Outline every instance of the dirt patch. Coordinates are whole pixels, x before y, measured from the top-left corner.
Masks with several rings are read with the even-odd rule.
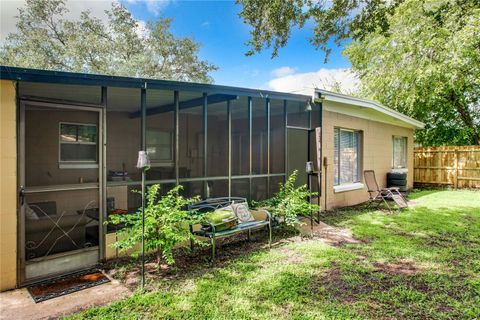
[[[334,262],[331,268],[327,271],[313,278],[311,284],[311,290],[313,294],[327,295],[334,299],[337,299],[343,303],[349,304],[357,300],[360,294],[368,292],[370,289],[367,284],[359,286],[353,286],[343,279],[342,271]]]
[[[320,222],[321,223],[314,223],[313,230],[313,237],[327,244],[335,246],[340,246],[344,244],[358,244],[363,242],[354,238],[351,231],[349,229],[334,227],[324,223]],[[311,232],[312,230],[309,224],[308,227],[304,227],[303,230]]]
[[[361,296],[368,295],[375,291],[387,291],[401,284],[405,284],[415,290],[422,292],[428,292],[432,289],[417,276],[421,269],[410,261],[403,261],[395,263],[374,263],[374,271],[361,274],[362,279],[360,281],[348,282],[348,271],[343,270],[334,262],[330,268],[325,272],[313,277],[311,284],[311,289],[313,294],[322,292],[345,303],[351,303]],[[364,260],[360,258],[359,262]],[[399,275],[401,278],[395,277]]]
[[[298,264],[303,262],[304,258],[302,254],[289,248],[284,247],[279,250],[283,257],[282,261],[285,263],[290,264]]]
[[[313,286],[312,287],[313,293],[318,292],[320,287],[325,287],[328,289],[334,288],[336,290],[341,290],[346,289],[346,284],[342,279],[341,272],[340,268],[334,262],[331,268],[327,272],[322,274],[315,278],[316,281],[312,282]]]
[[[376,271],[380,271],[392,275],[412,275],[416,274],[421,271],[419,267],[415,265],[412,261],[404,260],[405,261],[400,261],[396,263],[389,263],[375,262],[373,265]]]
[[[145,269],[146,285],[146,290],[153,290],[157,284],[167,280],[184,279],[194,275],[201,275],[222,267],[234,260],[255,251],[259,251],[264,249],[268,249],[268,240],[266,237],[266,232],[259,232],[252,233],[250,242],[246,239],[246,235],[233,236],[225,239],[217,240],[216,253],[216,258],[213,265],[210,260],[211,254],[211,250],[210,246],[202,246],[196,245],[193,252],[185,248],[180,248],[174,251],[175,265],[170,266],[166,264],[162,264],[157,268],[155,255],[150,255],[146,257]],[[126,257],[107,262],[104,266],[104,271],[111,277],[119,280],[126,285],[129,289],[133,290],[139,285],[141,272],[140,265],[140,260],[136,260],[132,258]],[[301,255],[288,254],[287,250],[285,253],[286,258],[289,263],[297,263],[301,262]],[[287,243],[302,241],[296,237],[292,237],[275,243],[272,246],[281,246]]]

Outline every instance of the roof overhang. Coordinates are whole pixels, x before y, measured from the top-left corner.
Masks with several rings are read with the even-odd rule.
[[[385,106],[375,101],[332,92],[321,89],[315,89],[314,98],[315,100],[319,99],[331,103],[324,103],[323,106],[324,110],[341,113],[365,119],[387,123],[399,126],[417,129],[423,129],[426,125],[421,122]]]
[[[306,102],[310,100],[311,96],[299,94],[288,93],[259,89],[235,87],[211,84],[153,79],[103,75],[45,70],[13,67],[0,65],[0,79],[5,80],[48,83],[67,84],[94,86],[133,88],[138,88],[164,90],[193,91],[211,94],[217,94],[232,95],[285,100],[302,101]]]

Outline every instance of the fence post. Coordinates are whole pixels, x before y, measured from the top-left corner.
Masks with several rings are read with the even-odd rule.
[[[454,181],[454,188],[457,189],[458,189],[458,163],[459,153],[458,148],[455,148],[455,164]]]

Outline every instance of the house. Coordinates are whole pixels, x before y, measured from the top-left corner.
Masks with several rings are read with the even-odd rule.
[[[327,209],[359,203],[367,199],[365,187],[362,183],[362,169],[375,169],[381,183],[385,185],[385,174],[393,168],[408,171],[408,184],[412,185],[413,131],[422,127],[421,123],[374,102],[320,90],[304,95],[204,84],[27,69],[0,66],[0,117],[1,137],[0,172],[0,290],[14,288],[51,276],[85,268],[118,254],[110,245],[116,238],[116,231],[103,223],[111,213],[135,210],[140,204],[139,194],[131,191],[140,189],[140,172],[136,167],[138,150],[147,150],[152,165],[146,174],[147,184],[161,183],[161,193],[166,193],[173,185],[182,184],[186,196],[199,195],[203,197],[240,196],[259,201],[270,196],[293,170],[300,171],[299,182],[309,184],[314,191],[320,189],[322,206]],[[313,161],[320,180],[307,175],[304,164]],[[315,141],[321,138],[321,148]]]
[[[321,101],[322,109],[322,160],[326,157],[327,163],[322,163],[323,169],[321,202],[323,209],[328,209],[353,205],[366,201],[368,197],[362,175],[363,170],[374,170],[380,187],[385,187],[387,173],[393,171],[407,173],[407,186],[410,190],[413,186],[413,155],[414,143],[413,136],[414,130],[424,128],[423,123],[386,107],[375,101],[350,96],[316,89],[314,95],[315,101]]]

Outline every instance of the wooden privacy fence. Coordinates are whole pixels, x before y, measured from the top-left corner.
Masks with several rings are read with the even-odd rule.
[[[480,146],[445,146],[443,147],[415,147],[414,152],[414,183],[419,184],[450,185],[456,188],[480,188]]]

